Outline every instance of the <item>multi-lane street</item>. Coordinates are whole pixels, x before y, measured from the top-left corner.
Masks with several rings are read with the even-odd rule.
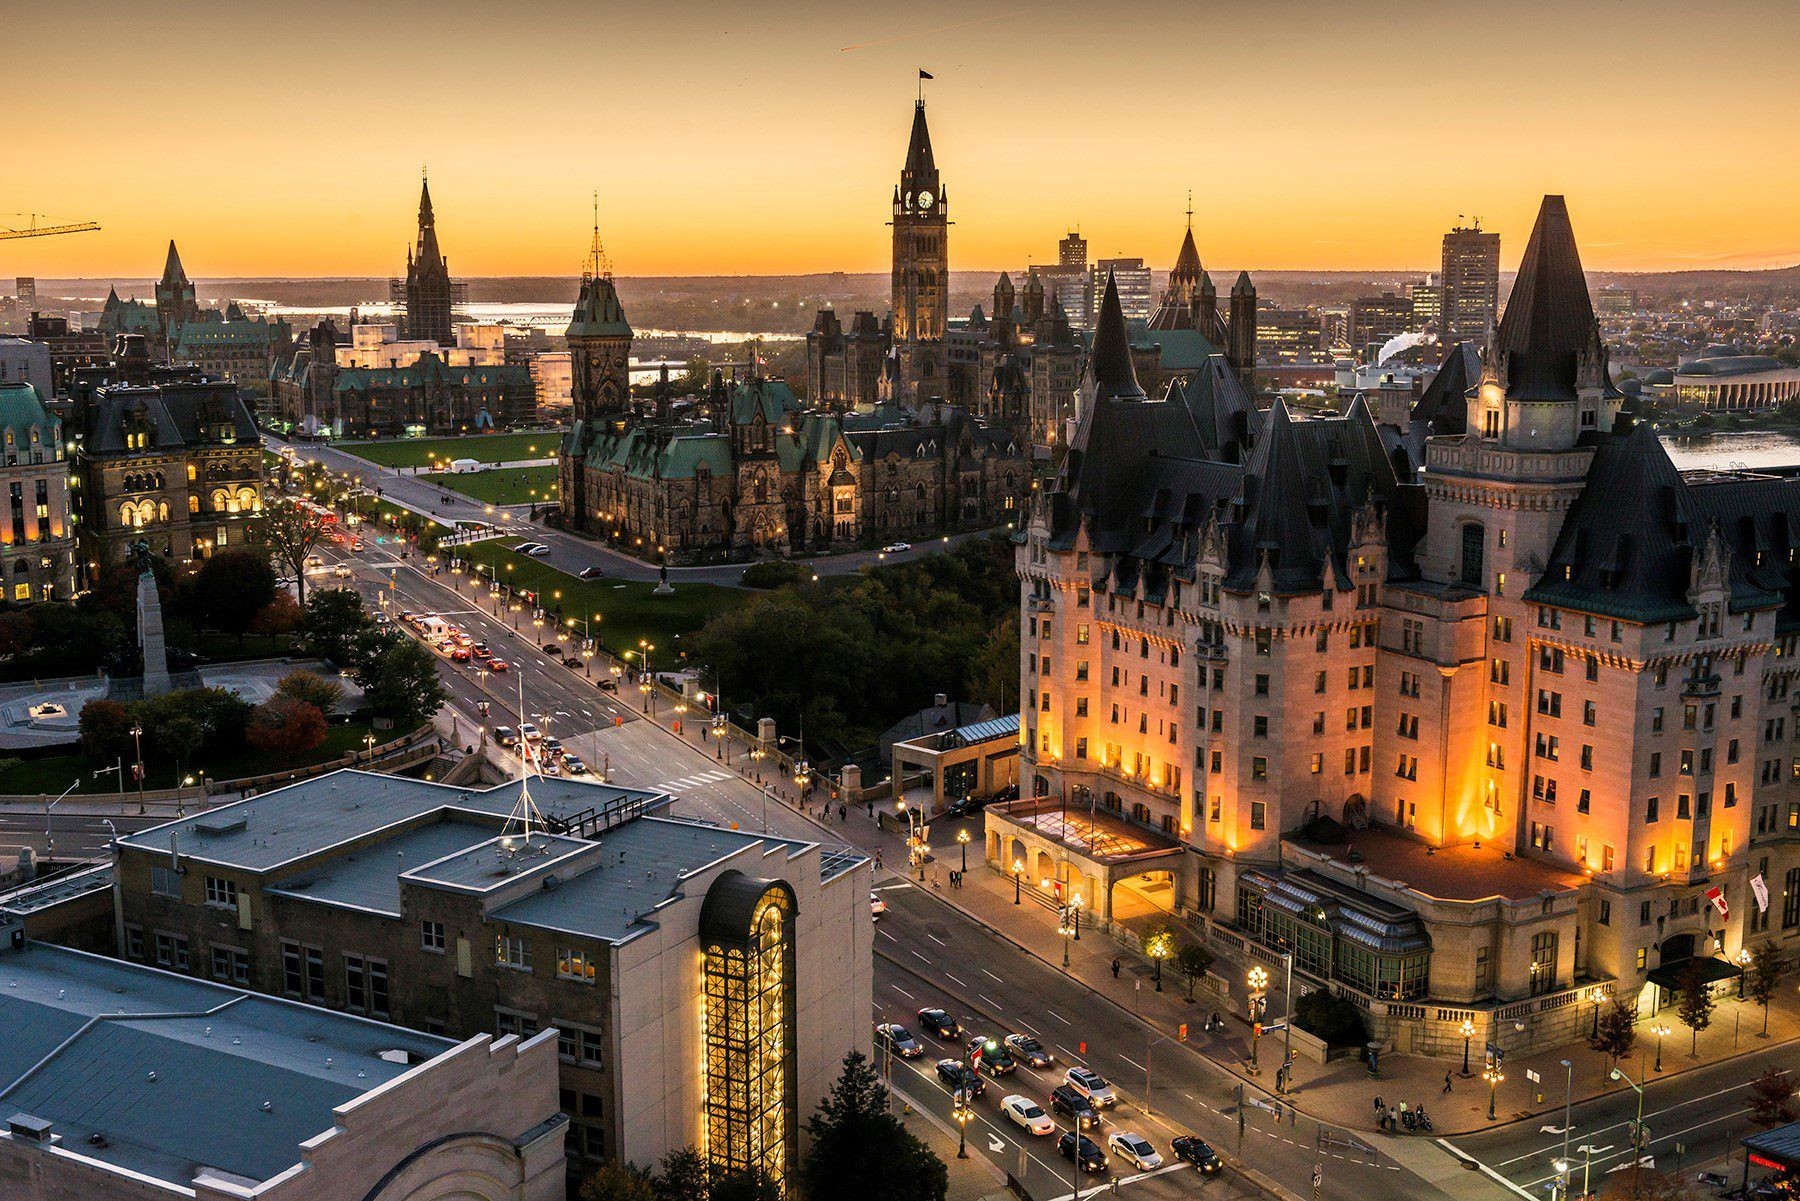
[[[1754,1030],[1745,1029],[1742,1044],[1749,1054],[1686,1071],[1676,1078],[1656,1074],[1654,1040],[1640,1032],[1638,1052],[1620,1066],[1632,1079],[1647,1078],[1643,1104],[1645,1135],[1643,1167],[1664,1171],[1718,1162],[1735,1154],[1741,1167],[1742,1153],[1738,1139],[1756,1129],[1747,1112],[1748,1083],[1770,1067],[1792,1068],[1794,1049],[1780,1045],[1750,1052],[1758,1043]],[[1633,1171],[1631,1125],[1637,1119],[1638,1096],[1630,1084],[1620,1080],[1609,1094],[1573,1106],[1567,1144],[1573,1194],[1579,1196],[1588,1180],[1597,1191],[1605,1177]],[[1565,1142],[1560,1111],[1541,1122],[1524,1122],[1452,1139],[1455,1146],[1501,1175],[1523,1193],[1540,1198],[1557,1175],[1554,1164],[1563,1158]],[[1663,1050],[1671,1067],[1686,1052],[1684,1038],[1673,1037]],[[1544,1076],[1543,1088],[1549,1098],[1562,1095],[1564,1077]]]

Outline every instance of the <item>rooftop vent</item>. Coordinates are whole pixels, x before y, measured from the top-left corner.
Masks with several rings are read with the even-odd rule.
[[[20,1138],[39,1143],[50,1142],[54,1124],[49,1120],[21,1112],[9,1117],[9,1131],[16,1138]]]
[[[239,832],[247,829],[247,818],[241,814],[220,813],[206,816],[195,820],[193,827],[196,832],[204,836],[217,837]]]

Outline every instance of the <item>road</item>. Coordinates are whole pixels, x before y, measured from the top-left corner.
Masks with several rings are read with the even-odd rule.
[[[49,847],[46,854],[46,819],[42,809],[8,807],[0,812],[0,846],[13,847],[29,846],[40,856],[65,860],[94,858],[102,854],[115,834],[131,833],[169,820],[172,814],[159,813],[140,817],[135,814],[136,799],[129,794],[120,800],[121,813],[107,815],[85,812],[66,813],[53,809],[48,819]],[[91,793],[81,798],[91,806],[97,798]]]
[[[265,445],[272,451],[289,445],[301,459],[319,464],[334,472],[360,477],[367,488],[381,489],[384,499],[447,523],[459,520],[509,524],[550,547],[551,553],[539,560],[574,575],[585,568],[598,568],[609,580],[650,581],[658,579],[658,567],[612,549],[600,543],[528,522],[529,506],[496,507],[441,488],[424,479],[383,467],[331,446],[305,442],[288,443],[269,433],[264,434]],[[866,567],[948,548],[968,538],[988,536],[986,531],[951,535],[916,544],[913,550],[892,555],[875,549],[814,558],[808,563],[818,575],[851,575]],[[676,582],[708,583],[732,586],[740,585],[744,564],[668,568],[670,578]]]
[[[1750,1081],[1772,1066],[1792,1068],[1792,1047],[1768,1047],[1731,1060],[1720,1061],[1688,1071],[1672,1079],[1654,1073],[1655,1042],[1640,1029],[1637,1048],[1645,1058],[1632,1057],[1622,1066],[1634,1079],[1649,1067],[1643,1117],[1648,1130],[1645,1166],[1667,1171],[1680,1163],[1684,1170],[1739,1154],[1738,1139],[1756,1129],[1748,1117],[1746,1099]],[[1460,1150],[1485,1164],[1531,1198],[1541,1198],[1556,1174],[1552,1165],[1563,1155],[1562,1118],[1559,1112],[1542,1121],[1526,1121],[1449,1140]],[[1637,1115],[1637,1094],[1628,1083],[1618,1082],[1611,1093],[1573,1106],[1568,1142],[1576,1195],[1580,1195],[1585,1166],[1597,1190],[1608,1173],[1632,1171],[1630,1125]],[[1663,1050],[1672,1065],[1686,1054],[1685,1029],[1672,1022],[1676,1029]],[[1565,1078],[1545,1076],[1542,1087],[1550,1100],[1564,1090]],[[1744,1030],[1742,1044],[1747,1050],[1760,1044],[1754,1029]]]

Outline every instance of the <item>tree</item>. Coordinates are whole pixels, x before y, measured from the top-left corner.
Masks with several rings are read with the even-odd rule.
[[[80,711],[78,722],[82,752],[91,760],[98,763],[105,763],[130,752],[132,747],[131,729],[133,725],[132,713],[124,703],[104,698],[97,698],[86,703]]]
[[[1793,1080],[1785,1070],[1771,1068],[1751,1082],[1749,1093],[1749,1108],[1754,1121],[1765,1127],[1787,1124],[1796,1120],[1796,1112],[1794,1102],[1796,1088]]]
[[[223,633],[236,636],[240,644],[257,614],[276,597],[276,578],[267,556],[244,550],[218,552],[205,560],[194,575],[193,594],[197,610],[203,621]]]
[[[1598,1025],[1598,1035],[1594,1041],[1595,1048],[1609,1056],[1614,1064],[1629,1054],[1635,1042],[1637,1014],[1635,1004],[1615,995],[1607,1009],[1601,1014]]]
[[[250,633],[266,636],[286,635],[295,631],[304,617],[304,611],[294,599],[283,592],[278,595],[254,615],[249,627]]]
[[[308,703],[323,713],[328,713],[343,699],[344,690],[341,684],[308,670],[298,669],[282,677],[275,689],[277,694]]]
[[[973,670],[974,698],[1004,714],[1018,704],[1019,664],[1020,655],[1018,618],[1015,613],[1001,618],[994,626],[990,637],[982,647]]]
[[[1634,1195],[1641,1201],[1695,1201],[1695,1193],[1682,1181],[1677,1173],[1638,1169]]]
[[[710,1167],[694,1147],[688,1146],[667,1153],[661,1162],[654,1184],[655,1201],[710,1201],[711,1177]]]
[[[1190,942],[1182,942],[1176,951],[1175,960],[1177,968],[1187,983],[1187,1000],[1191,1003],[1194,999],[1194,989],[1198,980],[1204,977],[1214,962],[1214,956],[1201,944]]]
[[[320,710],[312,704],[288,695],[278,694],[254,710],[244,737],[253,748],[287,756],[301,754],[318,746],[326,736],[326,722]]]
[[[734,1169],[715,1172],[711,1182],[707,1201],[781,1201],[781,1189],[773,1179],[759,1170]]]
[[[1690,960],[1680,982],[1678,993],[1678,1017],[1691,1030],[1691,1055],[1697,1056],[1697,1034],[1709,1026],[1715,1004],[1699,956]]]
[[[927,1146],[887,1111],[888,1092],[862,1053],[853,1051],[844,1058],[841,1076],[806,1124],[813,1141],[800,1168],[800,1176],[806,1195],[816,1198],[855,1198],[859,1201],[944,1201],[948,1188],[948,1169]]]
[[[584,1181],[579,1192],[579,1201],[657,1201],[650,1172],[634,1165],[607,1162]]]
[[[306,605],[305,562],[319,541],[325,528],[324,513],[303,506],[297,499],[284,497],[267,506],[261,520],[252,525],[252,537],[264,546],[271,560],[286,568],[294,577],[299,604]]]
[[[1335,1046],[1349,1046],[1360,1047],[1367,1041],[1368,1035],[1362,1012],[1349,1000],[1321,988],[1302,994],[1294,1003],[1293,1025]]]
[[[391,640],[375,660],[358,673],[367,701],[376,714],[390,718],[399,726],[410,726],[426,720],[441,707],[447,696],[439,676],[436,658],[425,647],[409,639]]]
[[[1767,1036],[1769,1006],[1783,974],[1783,965],[1780,953],[1772,942],[1766,938],[1753,954],[1752,962],[1745,978],[1745,996],[1759,1005],[1763,1012],[1762,1036]]]
[[[354,651],[357,639],[373,622],[363,607],[360,595],[352,589],[331,588],[319,590],[305,606],[305,615],[300,627],[302,635],[310,644],[314,653],[339,666],[348,667],[354,665]]]

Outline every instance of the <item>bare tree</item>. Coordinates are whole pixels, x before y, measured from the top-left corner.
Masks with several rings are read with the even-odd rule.
[[[267,508],[261,521],[253,527],[253,537],[267,549],[273,561],[291,570],[296,583],[298,602],[303,607],[306,601],[305,565],[307,559],[322,536],[326,526],[324,512],[306,507],[294,498],[282,496]]]

